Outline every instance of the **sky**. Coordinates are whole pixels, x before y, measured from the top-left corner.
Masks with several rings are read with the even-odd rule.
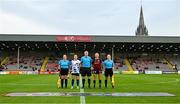
[[[142,2],[139,0],[0,0],[0,34],[33,34],[72,35],[111,35],[130,36],[134,36],[139,22],[140,8],[142,4],[143,8],[145,23],[148,29],[150,36],[180,36],[180,0],[142,0]]]

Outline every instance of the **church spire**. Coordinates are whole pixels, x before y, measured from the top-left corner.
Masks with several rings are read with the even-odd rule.
[[[136,31],[136,36],[148,36],[148,31],[146,27],[144,21],[143,10],[142,3],[141,5],[140,16],[139,20],[139,24]]]

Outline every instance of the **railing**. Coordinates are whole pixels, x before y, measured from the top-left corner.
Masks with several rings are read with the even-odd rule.
[[[47,63],[48,63],[49,57],[45,57],[45,58],[42,65],[40,69],[41,72],[45,71]]]
[[[9,58],[10,57],[5,57],[1,63],[1,65],[6,64],[8,62]]]
[[[129,71],[133,71],[134,70],[129,61],[128,58],[127,59],[126,57],[124,61],[127,66]]]

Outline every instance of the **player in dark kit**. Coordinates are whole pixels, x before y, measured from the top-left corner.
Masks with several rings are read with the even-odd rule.
[[[95,58],[92,63],[93,69],[93,74],[94,80],[93,81],[94,85],[94,89],[96,85],[96,77],[98,74],[99,84],[99,88],[101,88],[101,77],[102,69],[101,71],[102,67],[102,61],[99,57],[99,53],[95,53]]]

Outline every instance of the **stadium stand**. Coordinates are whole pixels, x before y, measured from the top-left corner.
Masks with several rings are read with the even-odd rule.
[[[172,65],[174,70],[180,70],[180,55],[178,54],[175,54],[171,55],[167,55],[167,57]]]
[[[36,70],[40,69],[41,65],[42,65],[43,55],[41,53],[33,52],[28,52],[28,54],[25,52],[21,52],[19,60],[19,67],[18,69],[17,60],[17,55],[13,53],[10,53],[10,57],[8,62],[6,63],[8,64],[5,64],[7,68],[7,70]]]
[[[115,61],[115,69],[122,71],[124,71],[128,70],[127,64],[126,66],[123,58],[115,58],[114,63]]]
[[[166,55],[167,54],[162,55],[156,54],[150,54],[146,55],[140,54],[132,54],[134,55],[129,54],[129,56],[123,56],[117,57],[117,55],[114,59],[115,65],[115,70],[124,71],[143,71],[147,70],[160,71],[164,71],[179,70],[180,66],[180,56],[177,54],[176,56],[170,55],[172,54]],[[42,66],[44,67],[43,71],[57,71],[58,65],[58,61],[60,58],[60,56],[56,55],[51,55],[55,53],[51,52],[43,52],[39,51],[35,52],[36,51],[32,51],[27,54],[27,52],[21,52],[19,60],[19,67],[18,69],[17,62],[17,55],[13,53],[10,53],[9,56],[2,59],[3,56],[1,56],[1,63],[6,61],[6,63],[1,65],[1,69],[4,68],[7,70],[33,70],[33,71],[37,70],[41,70]],[[171,67],[169,67],[169,64],[171,64]],[[72,57],[68,58],[71,60]],[[68,56],[72,56],[74,55],[70,55]],[[48,60],[47,58],[48,56]]]
[[[63,54],[68,54],[68,59],[72,59],[74,54],[78,54],[79,57],[83,55],[83,50],[88,50],[90,55],[90,56],[94,57],[94,53],[99,51],[101,59],[104,60],[107,54],[111,54],[113,59],[115,63],[115,69],[122,71],[141,71],[148,70],[165,71],[180,70],[180,59],[179,55],[180,49],[180,37],[156,37],[150,36],[146,37],[122,36],[78,36],[42,35],[16,35],[0,34],[0,42],[1,64],[1,68],[9,70],[37,70],[44,69],[41,71],[48,71],[50,70],[55,71],[57,68],[57,61],[61,58]],[[20,49],[19,62],[18,66],[17,57],[18,49]],[[9,54],[2,56],[2,52]]]
[[[57,65],[58,61],[59,58],[55,57],[50,57],[48,62],[46,66],[46,70],[49,71],[56,71],[58,68],[58,63]]]
[[[133,68],[133,69],[141,71],[148,70],[154,70],[159,71],[159,70],[163,71],[167,71],[171,70],[168,66],[167,62],[165,61],[163,57],[159,57],[159,55],[152,55],[152,54],[148,56],[141,56],[133,57],[129,57],[130,62]]]

